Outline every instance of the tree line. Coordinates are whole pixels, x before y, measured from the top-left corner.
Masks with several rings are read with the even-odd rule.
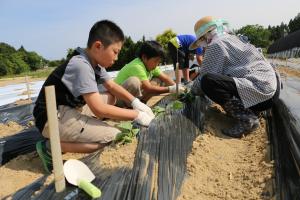
[[[55,67],[62,63],[65,59],[50,61],[44,58],[40,55],[33,51],[28,51],[22,46],[18,49],[17,50],[13,47],[8,44],[4,43],[0,43],[0,76],[15,74],[19,74],[23,72],[34,71],[41,69],[47,66],[51,67]]]
[[[32,51],[28,51],[22,46],[17,50],[13,47],[8,44],[4,43],[0,43],[0,76],[11,74],[17,74],[28,71],[33,71],[46,67],[44,66],[52,67],[56,67],[63,63],[67,59],[72,55],[73,49],[68,49],[66,56],[60,60],[56,60],[50,61],[37,54],[38,53]],[[269,26],[266,28],[258,24],[254,25],[247,25],[237,30],[232,30],[237,34],[241,34],[247,36],[250,42],[257,47],[261,48],[265,51],[273,42],[295,31],[300,30],[300,12],[296,17],[290,20],[288,24],[284,24],[283,21],[280,25],[274,26]],[[136,57],[136,53],[140,46],[145,41],[145,37],[143,35],[142,39],[136,42],[133,41],[130,36],[126,36],[124,44],[116,62],[109,70],[118,70],[126,64]],[[177,34],[170,29],[166,29],[162,34],[157,35],[155,39],[162,45],[167,53],[167,44],[169,40],[177,35]],[[166,54],[165,59],[161,62],[166,63],[171,63],[170,57]]]

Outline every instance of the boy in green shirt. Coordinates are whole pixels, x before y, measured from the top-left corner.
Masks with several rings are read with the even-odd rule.
[[[145,41],[142,45],[138,53],[138,58],[136,58],[132,61],[124,66],[120,71],[114,81],[122,86],[126,89],[134,96],[139,98],[145,102],[151,97],[158,94],[165,93],[176,93],[176,85],[174,81],[167,75],[160,70],[157,66],[160,62],[162,57],[164,56],[164,52],[162,46],[158,42],[154,41]],[[150,82],[153,78],[157,78],[168,86],[161,86],[155,85]],[[184,89],[183,86],[179,86],[179,91],[183,93]]]

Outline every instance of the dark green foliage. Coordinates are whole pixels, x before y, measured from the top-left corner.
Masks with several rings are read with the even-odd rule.
[[[70,48],[69,48],[67,52],[66,60],[67,58],[67,60],[71,58],[72,54],[74,53],[74,49]]]
[[[115,142],[123,144],[130,143],[131,143],[134,138],[135,138],[139,131],[139,129],[138,128],[134,128],[131,121],[122,121],[117,127],[122,131],[118,134],[117,135],[115,139]]]
[[[136,53],[140,47],[142,43],[142,41],[139,41],[136,43],[135,44],[131,38],[132,37],[126,37],[122,48],[118,56],[118,60],[115,62],[113,66],[108,69],[108,71],[114,71],[119,70],[135,58],[136,58]]]
[[[59,60],[55,60],[51,61],[48,62],[48,67],[57,67],[64,63],[66,60],[67,59],[62,58],[64,59]]]
[[[172,60],[169,54],[168,53],[168,43],[170,40],[171,39],[177,35],[177,34],[170,29],[165,30],[162,34],[159,34],[156,38],[157,42],[159,42],[163,47],[166,54],[165,62],[168,63],[172,63]]]
[[[170,101],[167,105],[166,103],[166,107],[156,106],[153,108],[152,107],[153,114],[154,112],[155,117],[159,117],[166,114],[170,113],[170,111],[177,110],[179,110],[183,108],[184,107],[184,103],[178,100],[172,100],[174,101]]]
[[[27,52],[23,46],[22,46],[17,50],[9,45],[5,43],[0,43],[0,76],[2,76],[12,74],[19,74],[23,72],[27,72],[27,71],[40,69],[43,65],[43,61],[46,61],[40,56],[34,52]]]
[[[152,108],[152,110],[154,114],[156,117],[160,116],[164,114],[166,109],[160,106],[154,106],[156,107]]]
[[[298,13],[298,14],[295,18],[290,20],[288,25],[289,29],[289,33],[296,32],[294,31],[300,30],[300,13]]]
[[[31,70],[35,70],[40,69],[43,67],[43,61],[42,63],[43,58],[36,53],[34,52],[28,52],[26,58],[24,59],[27,64],[29,65]]]
[[[181,101],[177,100],[174,101],[166,107],[171,106],[171,109],[176,110],[182,109],[184,105]]]
[[[237,29],[237,34],[239,34],[246,35],[249,39],[251,43],[257,47],[266,48],[271,44],[270,40],[271,32],[267,29],[260,25],[247,25],[238,30]]]
[[[12,73],[14,74],[18,74],[26,71],[29,71],[29,65],[24,61],[23,56],[23,55],[18,52],[14,53],[8,56],[8,57],[11,61],[13,64],[12,71],[13,69]]]
[[[5,43],[0,43],[0,54],[7,55],[11,54],[15,52],[16,52],[15,48]]]
[[[1,76],[12,73],[11,71],[13,67],[13,64],[7,57],[0,53],[0,76]]]
[[[195,96],[190,92],[186,91],[185,92],[180,94],[178,98],[179,100],[180,101],[186,103],[191,103],[195,100]]]
[[[271,34],[270,36],[270,40],[273,42],[283,37],[288,34],[289,30],[288,26],[285,24],[283,23],[282,22],[280,26],[269,26],[268,29],[269,30]]]

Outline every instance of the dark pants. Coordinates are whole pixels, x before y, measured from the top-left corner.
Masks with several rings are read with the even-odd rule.
[[[213,73],[207,73],[202,77],[201,82],[201,88],[205,95],[207,96],[213,101],[221,105],[223,105],[234,97],[240,99],[235,83],[232,77],[231,77],[224,75]],[[263,111],[268,109],[272,107],[273,103],[279,98],[280,86],[279,81],[277,75],[277,89],[273,97],[268,100],[265,101],[255,105],[249,108],[253,111]]]

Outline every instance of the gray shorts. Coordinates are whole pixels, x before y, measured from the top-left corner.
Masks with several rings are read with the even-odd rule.
[[[63,142],[68,142],[91,143],[107,143],[115,139],[116,135],[120,132],[120,130],[106,123],[100,119],[96,118],[87,105],[86,105],[80,109],[77,109],[62,105],[58,106],[58,120],[60,139]],[[42,133],[44,137],[49,138],[48,123],[46,123],[44,129]],[[105,100],[105,95],[103,99]]]

